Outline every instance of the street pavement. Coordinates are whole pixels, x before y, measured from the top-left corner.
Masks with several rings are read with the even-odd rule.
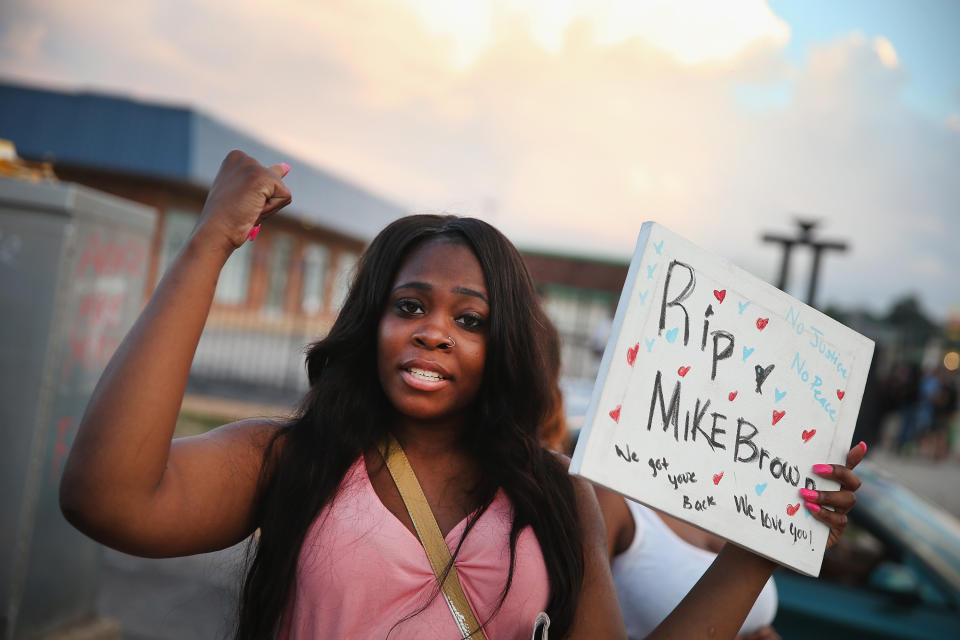
[[[229,638],[233,628],[238,589],[242,579],[245,545],[241,544],[219,552],[174,559],[154,559],[136,558],[110,549],[105,550],[98,603],[100,614],[118,621],[122,628],[122,640],[212,640]],[[872,463],[913,491],[960,519],[960,457],[937,463],[921,458],[903,458],[880,451],[871,451],[868,457]]]
[[[960,519],[960,458],[955,454],[949,460],[933,461],[922,456],[908,457],[897,456],[885,451],[869,451],[866,457],[875,468],[879,469],[919,496],[948,512],[956,518]]]
[[[244,543],[221,551],[180,558],[160,559],[139,558],[109,549],[104,550],[98,606],[99,615],[119,621],[123,640],[213,640],[230,638],[232,634],[239,588],[243,575]]]

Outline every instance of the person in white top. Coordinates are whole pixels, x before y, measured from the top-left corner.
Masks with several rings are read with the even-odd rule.
[[[597,489],[610,540],[611,570],[629,638],[646,638],[697,582],[714,560],[723,540],[664,514],[659,513],[602,488]],[[744,640],[774,640],[780,637],[771,626],[777,610],[777,595],[774,579],[769,578],[740,630],[740,638]]]
[[[594,485],[605,526],[611,570],[618,599],[629,638],[635,640],[646,638],[677,606],[708,569],[725,543],[723,539],[670,516],[629,500],[598,485]],[[774,579],[770,577],[760,592],[739,631],[736,640],[780,640],[780,636],[771,625],[776,614],[778,599]],[[548,449],[571,454],[575,439],[567,427],[564,417],[562,394],[558,389],[554,396],[555,409],[541,427],[540,440]]]

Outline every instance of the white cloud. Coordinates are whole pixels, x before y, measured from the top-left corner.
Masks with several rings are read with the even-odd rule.
[[[302,1],[272,4],[227,1],[106,4],[99,10],[63,0],[21,1],[0,9],[0,24],[14,17],[23,30],[0,36],[0,74],[73,86],[92,86],[194,105],[415,209],[461,211],[488,218],[522,244],[628,256],[641,220],[656,219],[764,277],[775,276],[777,253],[759,242],[761,231],[791,229],[793,211],[823,218],[823,235],[850,240],[851,251],[825,260],[821,299],[879,307],[901,292],[920,290],[939,314],[960,299],[960,287],[943,274],[960,272],[958,190],[952,169],[960,164],[956,133],[960,116],[936,124],[908,111],[899,97],[909,78],[890,42],[853,33],[812,49],[802,69],[790,65],[780,51],[790,31],[763,3],[645,3],[638,12],[630,2],[549,4],[502,2],[461,15],[431,3],[359,0],[334,6]],[[788,104],[773,110],[747,113],[738,105],[735,88],[741,83],[791,86]],[[904,264],[931,265],[937,259],[943,270],[911,272]]]
[[[876,36],[873,42],[873,49],[882,63],[889,68],[897,68],[899,65],[899,60],[896,52],[891,42],[887,39],[881,36]]]
[[[926,255],[924,256],[919,256],[905,264],[905,269],[912,275],[919,278],[944,278],[947,276],[946,267],[943,261],[939,256]]]
[[[18,21],[14,21],[6,25],[2,39],[3,49],[10,55],[27,58],[39,55],[47,36],[48,30],[45,25],[38,23],[26,23]]]
[[[449,38],[452,46],[448,52],[454,65],[461,69],[476,61],[495,40],[495,24],[520,22],[533,41],[549,53],[557,54],[567,46],[572,32],[587,29],[596,43],[603,46],[613,46],[638,38],[682,63],[690,65],[732,60],[757,43],[784,44],[789,38],[789,26],[774,14],[764,0],[730,0],[720,3],[710,0],[612,0],[604,2],[593,0],[509,0],[449,2],[445,0],[406,0],[429,31]]]

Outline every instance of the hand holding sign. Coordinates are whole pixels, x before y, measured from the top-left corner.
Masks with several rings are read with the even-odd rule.
[[[807,506],[816,517],[831,528],[826,545],[827,549],[837,543],[847,524],[846,514],[854,505],[856,501],[854,493],[861,485],[860,479],[853,471],[865,455],[868,446],[861,441],[848,452],[845,466],[824,464],[815,466],[814,471],[825,478],[830,478],[840,482],[841,491],[823,491],[817,492],[807,489],[801,490],[801,495],[807,500]],[[829,507],[824,510],[821,506]]]
[[[644,223],[570,471],[710,531],[801,572],[817,575],[825,546],[843,526],[843,519],[859,480],[841,464],[849,445],[873,348],[872,342],[727,262],[700,249],[657,224]],[[814,464],[834,463],[827,474],[816,473]],[[813,500],[797,495],[801,488],[817,494]],[[651,473],[648,461],[656,461],[663,467]]]

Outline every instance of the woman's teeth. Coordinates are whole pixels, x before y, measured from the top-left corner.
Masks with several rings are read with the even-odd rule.
[[[437,381],[445,379],[438,373],[431,371],[415,368],[411,368],[406,371],[414,375],[422,378],[426,380]]]

